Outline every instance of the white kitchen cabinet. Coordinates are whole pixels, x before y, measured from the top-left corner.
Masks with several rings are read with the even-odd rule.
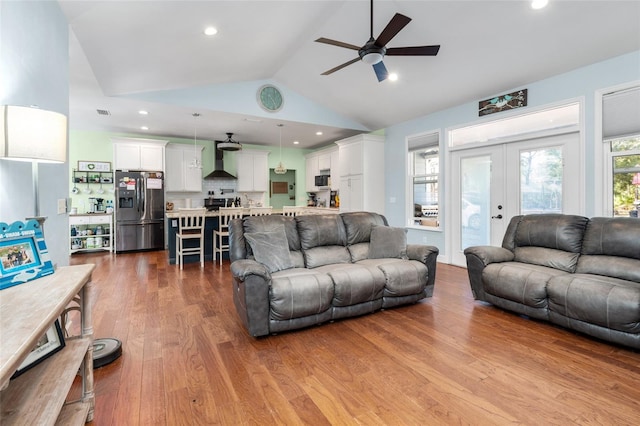
[[[340,186],[339,191],[341,211],[370,211],[384,214],[385,185],[384,178],[384,138],[376,135],[365,134],[356,136],[336,142],[339,147],[340,179]]]
[[[326,152],[328,153],[323,153],[318,156],[318,167],[319,171],[327,171],[331,169],[331,153]]]
[[[319,174],[318,163],[318,155],[308,154],[305,159],[306,167],[306,192],[314,192],[318,190],[315,184],[315,176]]]
[[[305,156],[306,162],[306,192],[316,192],[320,190],[315,184],[315,176],[323,174],[329,174],[332,178],[332,189],[337,188],[339,178],[338,169],[339,171],[338,149],[334,147],[310,153]]]
[[[132,138],[112,138],[114,158],[114,168],[117,170],[134,170],[157,171],[164,171],[165,147],[168,141],[148,139]]]
[[[268,157],[269,151],[253,150],[243,150],[236,154],[237,168],[237,179],[238,177],[237,188],[238,192],[267,192],[269,179]]]
[[[179,144],[168,144],[165,149],[165,184],[167,192],[202,192],[202,168],[191,167],[194,158],[201,164],[203,146],[197,146],[195,149],[193,145]]]
[[[339,149],[333,149],[330,155],[331,167],[330,172],[332,189],[336,189],[339,188],[339,184],[341,173],[340,175],[339,153]]]

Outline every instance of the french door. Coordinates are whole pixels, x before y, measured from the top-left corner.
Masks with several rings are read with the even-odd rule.
[[[512,217],[519,214],[554,213],[581,214],[581,194],[583,190],[580,166],[580,138],[577,132],[477,148],[451,152],[452,194],[449,212],[451,259],[452,264],[466,266],[466,261],[463,252],[466,247],[477,245],[487,245],[500,246],[507,226]]]

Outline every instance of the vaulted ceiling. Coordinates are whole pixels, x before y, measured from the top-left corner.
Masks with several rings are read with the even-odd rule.
[[[387,46],[442,45],[436,57],[386,57],[384,61],[390,72],[398,73],[399,80],[378,82],[370,65],[358,62],[325,77],[321,73],[358,56],[353,50],[313,42],[321,36],[360,46],[369,39],[369,1],[70,1],[58,1],[70,24],[70,128],[135,133],[143,137],[167,136],[192,138],[196,127],[200,139],[225,139],[225,132],[233,132],[240,142],[268,145],[278,144],[278,123],[285,123],[283,141],[300,140],[299,147],[312,148],[363,131],[379,129],[456,105],[496,95],[557,74],[640,49],[640,1],[586,1],[552,0],[544,10],[532,10],[528,1],[388,1],[374,1],[374,38],[397,12],[413,19]],[[256,103],[256,89],[267,82],[276,85],[285,93],[285,107],[275,115],[261,110]],[[213,37],[204,36],[203,29],[212,24],[219,32]],[[110,116],[96,114],[97,109],[109,110]],[[151,113],[143,118],[137,112],[144,108]],[[202,114],[197,123],[192,117],[193,111]],[[140,131],[142,125],[149,126],[149,131]]]

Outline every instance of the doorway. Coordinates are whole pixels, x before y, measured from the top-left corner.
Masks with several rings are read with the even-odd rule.
[[[283,174],[276,174],[274,169],[270,169],[270,195],[269,205],[275,209],[282,209],[283,206],[292,206],[296,205],[296,170],[287,170],[287,172]]]
[[[464,248],[476,245],[500,246],[507,227],[512,217],[520,214],[553,213],[581,214],[580,137],[578,131],[565,134],[530,139],[478,148],[455,151],[451,154],[452,180],[451,216],[452,264],[465,266]]]

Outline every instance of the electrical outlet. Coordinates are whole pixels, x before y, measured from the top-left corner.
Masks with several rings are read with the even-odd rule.
[[[57,214],[65,214],[67,211],[67,198],[57,199]]]
[[[389,200],[390,203],[396,203],[396,197],[390,197]]]
[[[172,227],[175,228],[179,227],[178,226],[178,221],[175,219],[173,219],[171,223],[172,223]]]

